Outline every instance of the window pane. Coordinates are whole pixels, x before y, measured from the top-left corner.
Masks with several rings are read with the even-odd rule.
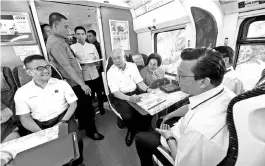
[[[179,62],[180,56],[181,51],[185,48],[185,29],[178,29],[180,30],[175,30],[166,32],[162,32],[157,34],[157,53],[161,55],[162,57],[162,63],[161,68],[165,70],[165,72],[175,74],[177,73],[177,62]]]
[[[257,21],[255,22],[254,22],[250,24],[247,36],[249,38],[265,37],[265,21]]]
[[[243,45],[245,46],[240,46],[240,49],[237,63],[236,70],[238,74],[239,79],[241,79],[243,83],[246,90],[249,90],[253,88],[259,79],[260,79],[262,70],[265,69],[265,45]]]

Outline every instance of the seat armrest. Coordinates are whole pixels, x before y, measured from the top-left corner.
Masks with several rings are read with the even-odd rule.
[[[171,158],[171,154],[169,150],[168,150],[164,147],[160,145],[160,146],[157,147],[157,148],[161,153],[162,154],[163,154],[168,161],[172,164],[172,166],[174,165],[174,161],[172,157]]]

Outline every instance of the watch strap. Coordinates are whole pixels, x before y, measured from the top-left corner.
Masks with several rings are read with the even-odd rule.
[[[176,138],[172,136],[171,136],[166,139],[167,143],[169,140],[176,140]]]

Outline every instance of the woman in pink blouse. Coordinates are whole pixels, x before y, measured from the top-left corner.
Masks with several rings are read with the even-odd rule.
[[[152,82],[158,79],[163,79],[165,74],[165,72],[160,68],[158,67],[161,65],[162,61],[162,59],[160,55],[156,53],[153,53],[148,56],[147,65],[147,66],[140,71],[140,73],[143,79],[144,83],[148,86],[149,86],[153,83]]]

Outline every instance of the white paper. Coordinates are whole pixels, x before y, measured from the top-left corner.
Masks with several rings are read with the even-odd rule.
[[[97,59],[95,60],[89,60],[83,61],[85,60],[81,61],[80,60],[80,64],[82,64],[93,63],[101,61],[104,59]]]
[[[29,135],[13,140],[6,142],[1,144],[1,150],[10,152],[14,156],[21,152],[37,146],[45,143],[58,138],[59,128],[59,126],[54,126],[54,127],[39,131],[40,132],[33,133]]]

